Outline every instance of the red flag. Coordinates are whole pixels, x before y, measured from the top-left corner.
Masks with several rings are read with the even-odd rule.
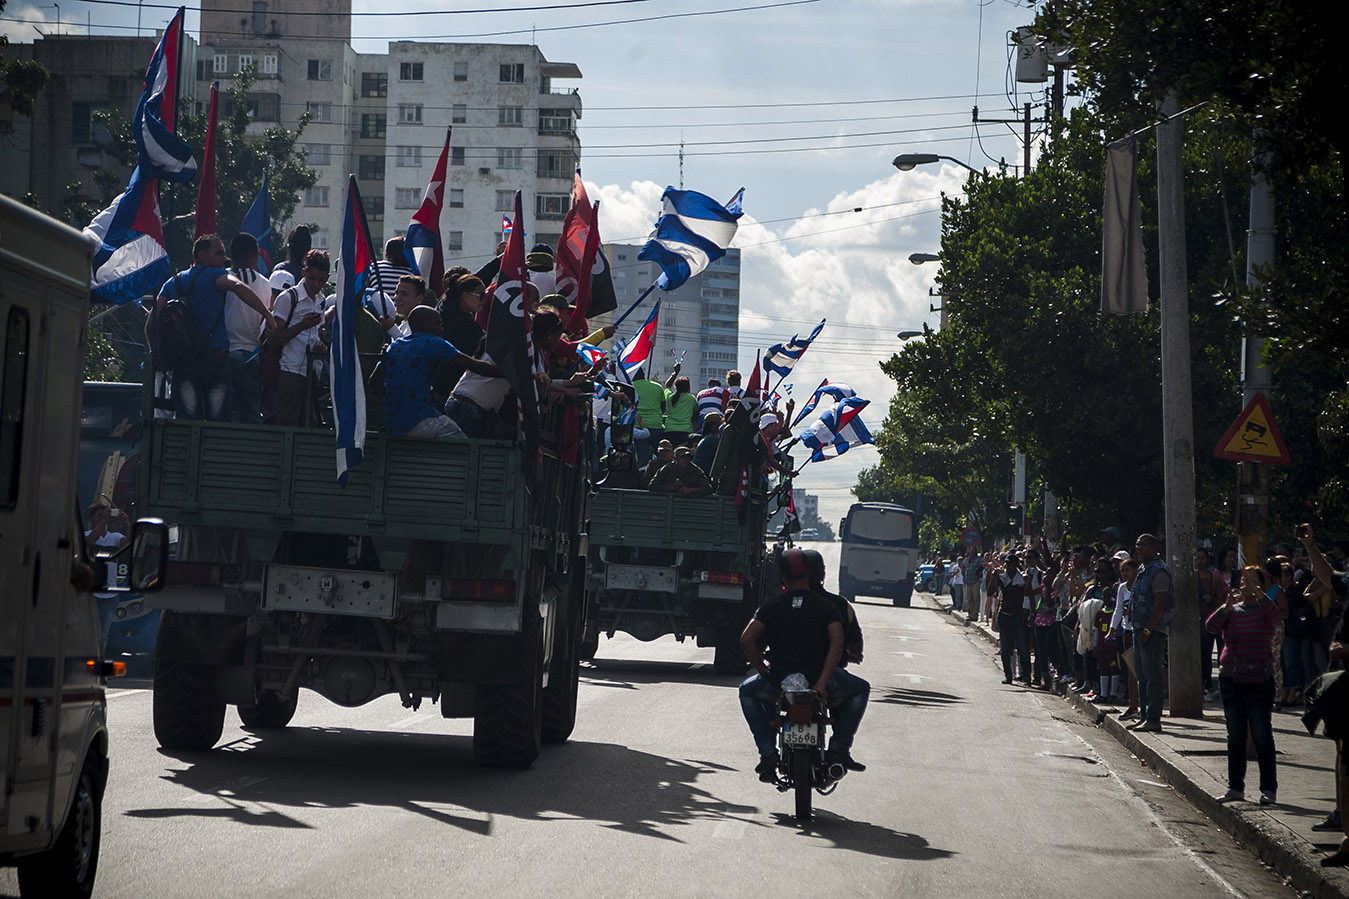
[[[574,297],[572,301],[575,307],[569,320],[568,332],[588,334],[587,316],[592,293],[592,272],[595,266],[600,240],[598,225],[598,212],[599,202],[595,201],[591,214],[591,221],[578,271],[579,277],[576,283]]]
[[[515,227],[512,232],[501,260],[500,272],[491,290],[489,308],[489,320],[485,340],[485,350],[511,385],[520,404],[520,413],[526,440],[525,464],[532,466],[536,459],[539,428],[539,411],[534,376],[535,355],[533,349],[531,320],[526,297],[527,281],[523,227]],[[521,193],[517,190],[514,201],[515,221],[522,222]]]
[[[194,219],[194,240],[204,235],[217,233],[216,214],[216,146],[218,81],[212,84],[203,162]]]
[[[564,219],[561,237],[557,247],[555,267],[556,291],[572,300],[582,280],[582,259],[587,246],[589,233],[597,220],[589,200],[578,168],[575,173],[570,207]]]

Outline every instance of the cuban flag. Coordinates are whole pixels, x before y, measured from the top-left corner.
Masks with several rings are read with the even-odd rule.
[[[272,221],[270,207],[269,182],[269,173],[265,173],[263,187],[241,221],[240,230],[254,236],[257,240],[259,251],[258,267],[262,274],[269,275],[272,265]]]
[[[437,295],[443,292],[444,262],[440,228],[440,220],[452,130],[448,128],[445,143],[425,192],[420,208],[413,216],[405,235],[404,247],[409,264],[414,273],[422,276]]]
[[[507,215],[503,214],[502,217],[502,240],[509,240],[513,226],[511,220]]]
[[[838,402],[856,396],[856,391],[846,384],[841,382],[832,383],[826,378],[821,383],[793,422],[793,428],[797,425],[816,408],[822,399],[828,399],[827,407],[834,402]]]
[[[762,439],[759,435],[763,395],[760,385],[760,360],[756,350],[756,362],[744,392],[740,398],[740,406],[748,415],[748,429],[752,442]],[[752,457],[747,456],[741,467],[734,497],[734,506],[744,515],[747,508],[744,504],[749,492],[751,461]]]
[[[812,450],[811,461],[817,461],[835,457],[842,454],[854,446],[874,443],[874,438],[859,416],[860,411],[869,404],[869,400],[854,396],[842,400],[831,407],[809,428],[799,435],[801,442]]]
[[[343,217],[342,239],[336,274],[335,312],[331,352],[330,385],[335,423],[337,479],[345,487],[348,471],[362,461],[366,429],[366,414],[363,373],[356,346],[355,324],[367,278],[376,257],[354,174],[350,175]]]
[[[654,261],[663,268],[656,285],[663,291],[672,291],[683,285],[689,278],[700,273],[713,261],[722,257],[737,232],[743,188],[736,195],[732,202],[734,210],[723,206],[704,194],[667,187],[662,198],[662,212],[645,245],[638,255],[641,260]]]
[[[658,323],[661,302],[659,298],[654,305],[653,310],[639,331],[627,342],[619,353],[619,365],[630,375],[647,363],[652,356]]]
[[[163,179],[179,183],[189,182],[198,171],[193,149],[175,133],[175,115],[178,96],[178,68],[185,8],[180,6],[154,53],[144,79],[144,91],[133,116],[133,133],[138,148],[139,164],[147,177]]]
[[[593,366],[606,355],[605,351],[599,347],[582,341],[577,343],[577,355],[584,361],[587,366]]]
[[[820,333],[825,323],[823,319],[804,340],[796,334],[784,344],[776,344],[770,347],[764,359],[765,367],[785,377],[792,369],[813,341]]]

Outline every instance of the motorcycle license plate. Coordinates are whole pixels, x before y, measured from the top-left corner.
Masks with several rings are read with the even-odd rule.
[[[820,728],[816,723],[801,724],[785,723],[783,727],[783,741],[786,746],[821,746]]]

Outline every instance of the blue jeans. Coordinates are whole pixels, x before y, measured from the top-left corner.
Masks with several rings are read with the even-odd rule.
[[[229,352],[230,396],[232,403],[233,418],[241,423],[254,424],[261,424],[261,385],[260,380],[261,354],[253,350],[235,350]]]
[[[210,421],[227,421],[231,411],[229,405],[230,371],[228,356],[225,352],[207,349],[200,358],[180,365],[174,370],[172,393],[177,417],[187,419],[204,419]]]
[[[481,410],[473,403],[452,396],[446,403],[444,409],[445,415],[455,422],[467,437],[473,438],[481,436]]]
[[[1272,678],[1262,683],[1240,683],[1227,676],[1220,676],[1219,685],[1226,721],[1229,788],[1244,792],[1246,766],[1246,737],[1248,728],[1257,753],[1261,791],[1277,791],[1276,754],[1272,725],[1272,706],[1274,698],[1274,682]]]
[[[1135,633],[1134,650],[1139,696],[1139,714],[1140,720],[1159,724],[1162,716],[1164,683],[1162,666],[1167,644],[1167,634],[1154,630],[1145,643],[1141,638],[1141,630]]]
[[[1031,674],[1031,667],[1029,641],[1026,619],[1022,616],[999,612],[997,621],[998,627],[1000,652],[1006,681],[1010,683],[1013,679],[1012,659],[1014,651],[1019,660],[1020,674],[1022,681],[1030,682]]]
[[[830,751],[849,751],[865,711],[869,696],[870,683],[843,669],[836,669],[827,682],[826,689],[833,720],[833,731],[829,744]],[[771,726],[778,709],[780,687],[755,672],[744,680],[738,689],[742,711],[761,756],[776,752],[776,730]]]

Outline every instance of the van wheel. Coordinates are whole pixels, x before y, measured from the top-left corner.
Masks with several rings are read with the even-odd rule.
[[[60,899],[83,899],[92,895],[101,841],[101,787],[96,763],[91,753],[86,761],[76,786],[65,824],[54,846],[49,850],[20,860],[18,864],[18,880],[22,896],[39,896]]]
[[[226,704],[215,696],[211,666],[168,662],[156,657],[153,697],[153,728],[158,743],[163,749],[197,751],[211,749],[222,736]]]
[[[293,696],[287,701],[283,701],[276,691],[267,691],[262,694],[256,705],[250,706],[241,705],[236,708],[244,728],[251,730],[283,729],[290,722],[296,712],[298,696]]]

